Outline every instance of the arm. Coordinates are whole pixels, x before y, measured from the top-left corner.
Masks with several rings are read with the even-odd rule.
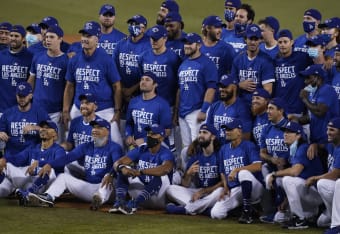
[[[272,91],[273,83],[267,83],[263,85],[263,88],[270,94],[272,94]]]
[[[36,79],[35,75],[30,74],[30,75],[27,81],[32,87],[34,91],[35,85],[35,77]]]
[[[162,176],[168,174],[173,168],[173,162],[168,160],[166,161],[164,161],[162,165],[152,168],[144,169],[140,171],[139,175],[146,174],[144,175],[158,176]]]
[[[121,83],[120,81],[116,81],[116,82],[112,84],[112,86],[114,94],[114,98],[115,108],[114,106],[115,113],[111,121],[111,122],[115,121],[119,124],[120,119],[120,115],[122,104],[122,94]]]
[[[334,168],[333,170],[321,175],[317,176],[313,176],[307,179],[306,181],[306,185],[309,186],[313,185],[314,184],[319,180],[322,179],[337,180],[339,177],[340,179],[340,169],[338,168]]]
[[[318,117],[322,117],[326,114],[328,110],[328,106],[327,105],[323,103],[319,103],[315,104],[311,103],[308,99],[308,92],[305,90],[301,90],[300,93],[300,97],[302,100],[302,101],[311,112]]]
[[[236,168],[229,173],[228,178],[231,181],[235,180],[237,175],[239,171],[244,170],[249,170],[247,171],[254,173],[252,172],[256,172],[261,171],[262,166],[261,162],[253,162],[255,163],[249,164],[249,165],[238,168]]]
[[[222,187],[223,185],[222,181],[221,181],[216,184],[212,186],[204,188],[202,188],[198,191],[193,194],[192,197],[192,201],[195,201],[203,197],[204,196],[208,195],[219,187]]]
[[[74,147],[72,143],[66,141],[60,144],[60,146],[64,148],[66,151],[71,151]]]
[[[204,121],[206,118],[206,113],[213,100],[214,100],[215,90],[214,88],[208,88],[205,93],[205,94],[202,107],[201,106],[201,111],[199,113],[197,117],[197,121],[200,122]]]
[[[66,80],[66,84],[64,92],[63,103],[63,109],[62,116],[63,122],[65,126],[68,126],[68,122],[70,121],[70,111],[75,91],[75,87],[74,83],[67,81]]]
[[[181,184],[181,185],[185,187],[189,187],[191,181],[194,174],[198,173],[199,169],[199,162],[198,160],[194,162],[185,173],[182,179]]]
[[[175,105],[174,108],[173,112],[172,121],[174,126],[178,126],[179,124],[178,118],[179,114],[179,101],[180,95],[180,91],[178,88],[176,95]]]

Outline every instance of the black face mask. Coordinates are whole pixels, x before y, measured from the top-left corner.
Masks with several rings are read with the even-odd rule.
[[[151,136],[147,136],[147,144],[148,148],[152,148],[158,145],[160,142],[158,139],[150,137]]]

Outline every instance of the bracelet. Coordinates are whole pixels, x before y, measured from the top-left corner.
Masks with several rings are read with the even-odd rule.
[[[203,104],[201,108],[201,112],[206,113],[209,107],[210,107],[210,103],[208,102],[203,102]]]

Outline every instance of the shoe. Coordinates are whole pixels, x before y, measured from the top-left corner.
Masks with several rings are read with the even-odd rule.
[[[19,206],[27,206],[29,201],[28,195],[29,193],[28,191],[21,189],[16,189],[15,193],[19,201]]]
[[[330,228],[325,231],[324,234],[340,234],[340,226],[335,226],[337,227]]]
[[[274,224],[274,218],[275,214],[273,213],[274,214],[264,215],[260,216],[259,219],[262,223]]]
[[[277,211],[275,214],[275,215],[273,219],[274,222],[277,223],[281,223],[281,224],[289,221],[290,219],[290,215],[288,211]]]
[[[90,210],[97,211],[101,205],[102,204],[102,200],[99,194],[95,194],[92,199],[92,204],[91,202]]]
[[[36,203],[40,205],[38,206],[45,207],[52,207],[54,206],[54,202],[52,196],[47,193],[36,195],[38,194],[30,193],[30,198],[32,201],[32,203]]]
[[[109,213],[115,213],[119,212],[119,207],[124,206],[124,204],[125,202],[121,200],[117,200],[113,205],[113,206],[110,210],[109,208]]]
[[[118,210],[122,213],[126,215],[130,215],[135,213],[137,210],[137,205],[135,201],[136,200],[130,200],[127,204],[119,207]]]
[[[291,230],[304,229],[309,228],[309,227],[308,223],[306,219],[301,219],[298,217],[294,215],[293,218],[284,225],[283,228],[287,228]]]
[[[186,211],[184,207],[182,206],[175,205],[174,203],[170,203],[166,205],[166,212],[169,214],[186,214]]]
[[[243,210],[242,213],[241,217],[238,220],[239,223],[245,224],[249,224],[253,223],[253,218],[250,210]]]

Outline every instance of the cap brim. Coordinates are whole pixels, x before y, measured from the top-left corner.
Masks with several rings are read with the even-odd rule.
[[[92,36],[96,36],[95,35],[90,33],[87,31],[83,29],[82,29],[78,31],[78,33],[83,34],[87,34]]]

